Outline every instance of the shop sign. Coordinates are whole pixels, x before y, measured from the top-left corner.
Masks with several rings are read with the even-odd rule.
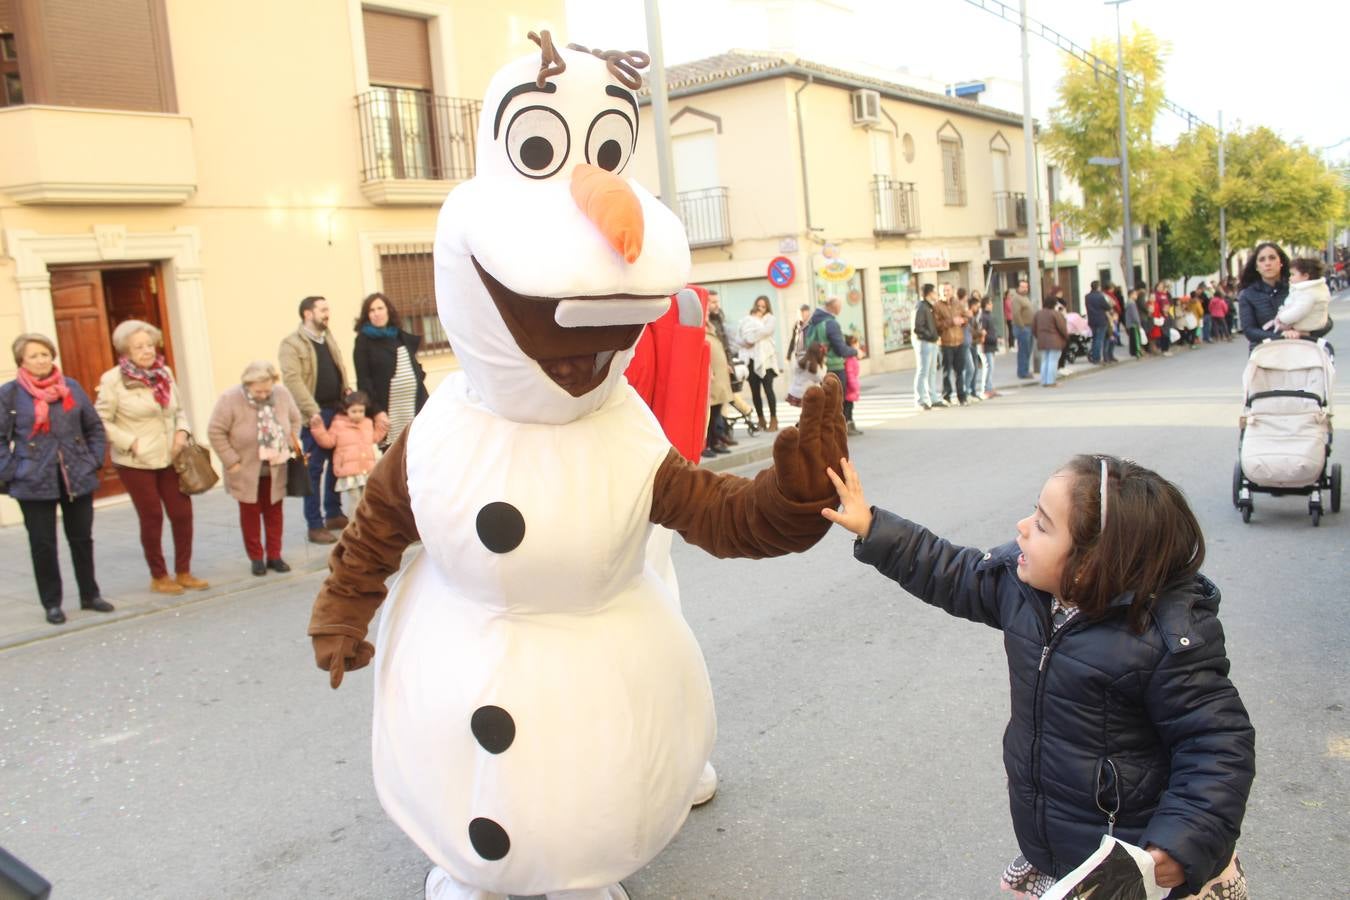
[[[935,249],[917,249],[913,251],[911,266],[912,272],[925,272],[948,271],[950,267],[950,261],[947,250],[943,248]]]

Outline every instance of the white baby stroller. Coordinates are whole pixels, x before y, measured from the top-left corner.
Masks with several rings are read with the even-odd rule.
[[[1314,527],[1321,522],[1324,493],[1329,493],[1330,512],[1340,511],[1341,464],[1329,464],[1332,439],[1332,389],[1335,371],[1330,357],[1318,343],[1305,340],[1264,341],[1251,352],[1243,377],[1244,407],[1240,422],[1239,459],[1234,468],[1232,500],[1246,523],[1253,514],[1253,493],[1309,496],[1309,511]]]

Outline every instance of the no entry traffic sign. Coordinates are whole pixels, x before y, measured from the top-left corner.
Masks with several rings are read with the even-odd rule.
[[[792,284],[795,278],[795,267],[791,260],[784,256],[778,256],[773,259],[768,266],[767,277],[776,288],[785,288]]]

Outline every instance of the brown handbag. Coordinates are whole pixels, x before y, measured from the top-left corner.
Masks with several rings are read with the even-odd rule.
[[[196,495],[206,492],[218,482],[219,478],[211,464],[209,451],[195,442],[194,438],[188,433],[186,444],[173,461],[173,466],[178,475],[180,492],[189,495]]]

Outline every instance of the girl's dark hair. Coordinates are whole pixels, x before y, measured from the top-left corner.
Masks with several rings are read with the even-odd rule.
[[[1133,462],[1106,455],[1081,455],[1073,457],[1060,471],[1071,478],[1069,531],[1073,543],[1065,567],[1059,596],[1079,607],[1083,614],[1094,619],[1104,617],[1112,601],[1127,591],[1133,593],[1128,612],[1130,626],[1141,634],[1160,593],[1194,578],[1204,562],[1205,544],[1201,529],[1181,490],[1160,475]],[[1105,529],[1101,527],[1101,461],[1106,460],[1107,477]]]
[[[1042,304],[1042,309],[1054,309],[1057,302],[1059,302],[1059,298],[1053,295],[1054,294],[1043,297]]]
[[[767,313],[772,314],[772,305],[767,295],[759,295],[752,304],[751,311],[753,312],[758,306],[760,301],[764,301],[765,308]]]
[[[826,345],[818,342],[808,344],[804,355],[797,365],[813,374],[817,372],[826,363]]]
[[[388,325],[397,328],[401,327],[401,321],[395,307],[386,295],[380,292],[370,294],[364,298],[357,318],[354,325],[354,331],[359,332],[364,325],[369,323],[369,316],[370,308],[375,300],[383,301],[388,312]]]
[[[358,390],[353,390],[344,397],[341,402],[342,409],[344,412],[354,405],[360,405],[369,408],[370,402],[368,395],[364,391]]]
[[[1273,242],[1268,241],[1258,244],[1245,263],[1238,285],[1239,291],[1262,280],[1257,267],[1257,258],[1264,248],[1274,248],[1281,261],[1279,281],[1288,281],[1289,275],[1290,259],[1284,250]]]

